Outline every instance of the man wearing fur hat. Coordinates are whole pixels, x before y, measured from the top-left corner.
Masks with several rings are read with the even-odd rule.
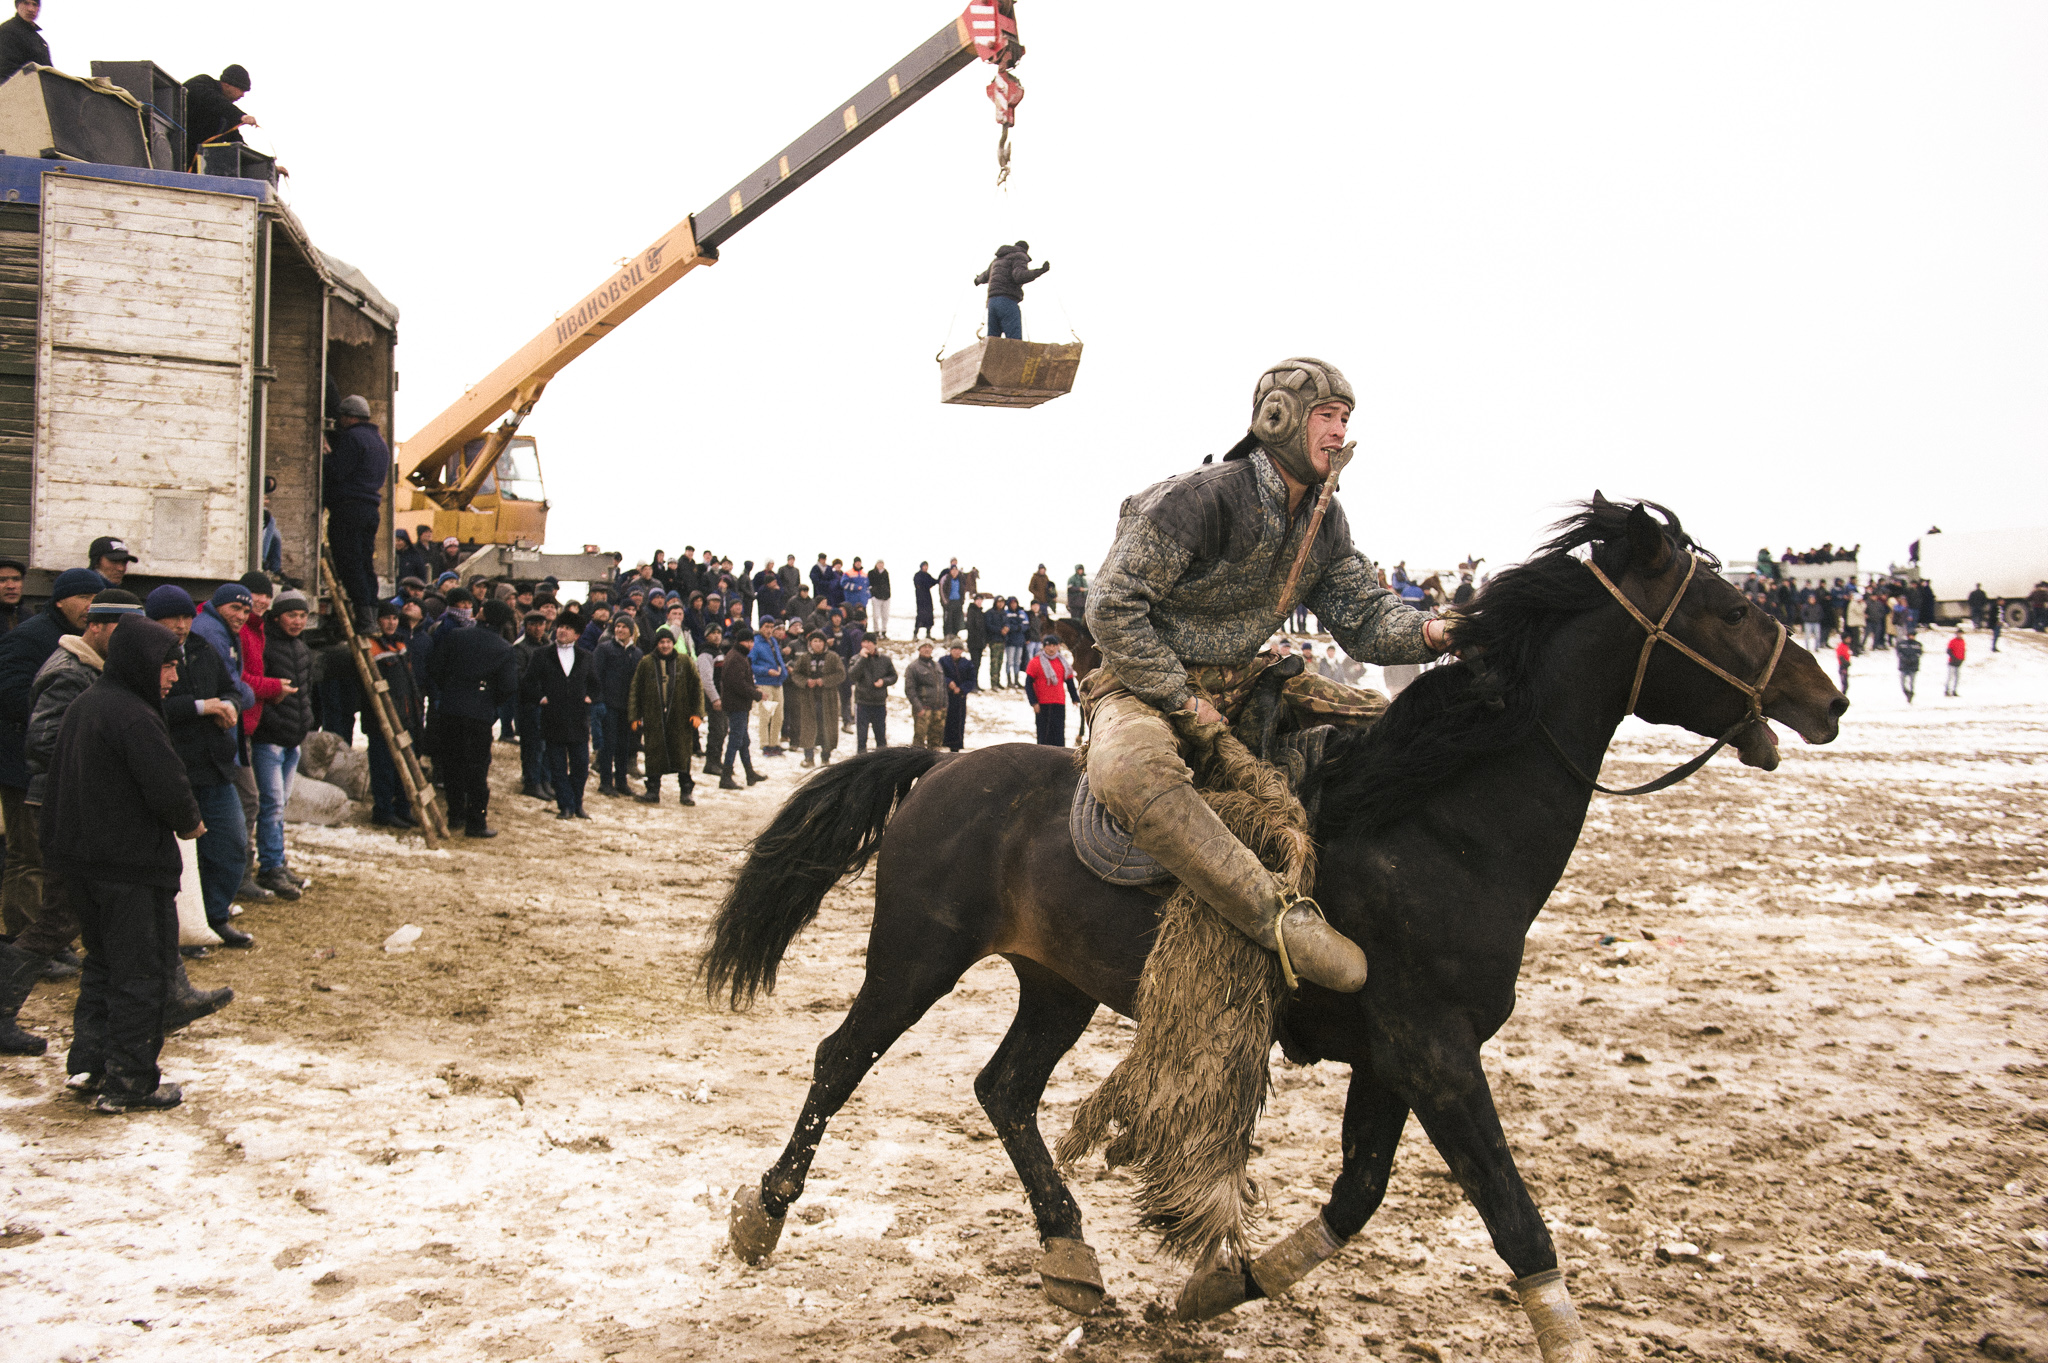
[[[1282,953],[1298,976],[1343,993],[1363,988],[1367,966],[1360,948],[1329,926],[1311,900],[1291,898],[1258,858],[1233,836],[1194,788],[1180,739],[1228,722],[1218,709],[1297,602],[1305,602],[1352,656],[1381,664],[1430,661],[1450,646],[1444,622],[1406,606],[1379,584],[1373,565],[1353,546],[1341,507],[1329,500],[1318,523],[1315,512],[1334,459],[1349,458],[1346,430],[1356,397],[1335,366],[1306,357],[1285,360],[1259,376],[1250,430],[1220,461],[1153,485],[1123,503],[1115,539],[1086,602],[1087,621],[1104,662],[1088,679],[1086,705],[1092,734],[1087,768],[1092,790],[1134,840],[1251,939]]]

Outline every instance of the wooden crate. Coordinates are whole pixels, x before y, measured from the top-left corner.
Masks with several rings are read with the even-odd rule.
[[[941,361],[941,401],[948,404],[1032,408],[1072,391],[1083,347],[1080,343],[1040,343],[998,338],[981,340]]]

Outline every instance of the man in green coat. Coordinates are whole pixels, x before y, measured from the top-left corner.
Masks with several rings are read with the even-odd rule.
[[[666,624],[655,632],[655,651],[640,661],[632,680],[628,717],[632,729],[642,737],[647,790],[635,799],[641,803],[658,804],[661,777],[671,771],[678,776],[681,805],[694,806],[693,782],[690,770],[694,729],[702,724],[706,705],[699,671],[678,651],[676,633]]]

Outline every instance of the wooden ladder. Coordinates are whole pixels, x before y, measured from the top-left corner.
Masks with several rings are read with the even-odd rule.
[[[444,810],[414,748],[411,733],[401,721],[389,689],[371,655],[368,640],[357,630],[353,607],[339,581],[329,550],[322,546],[320,567],[357,671],[360,686],[369,703],[368,708],[391,757],[400,782],[407,794],[427,847],[434,849],[451,836]]]

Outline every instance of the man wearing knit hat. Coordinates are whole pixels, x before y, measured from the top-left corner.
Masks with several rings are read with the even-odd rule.
[[[240,126],[257,126],[257,120],[236,106],[252,87],[249,73],[240,63],[226,66],[218,78],[203,74],[185,81],[188,145],[195,151],[205,141],[241,143]]]
[[[57,575],[48,607],[0,639],[0,812],[8,830],[4,873],[0,873],[0,904],[7,936],[17,935],[34,920],[44,895],[36,825],[26,806],[27,772],[23,753],[35,674],[58,646],[59,638],[77,633],[95,595],[108,585],[90,569],[72,568]]]
[[[239,717],[246,688],[226,657],[193,627],[198,611],[185,589],[168,583],[153,590],[145,602],[145,615],[168,628],[178,640],[179,676],[161,701],[173,748],[182,760],[206,829],[197,844],[200,886],[209,926],[225,945],[239,949],[253,945],[253,937],[232,925],[231,904],[246,867],[247,853],[241,803],[233,780],[238,758]],[[215,595],[230,594],[226,604],[246,609],[248,592],[237,584],[227,584]]]

